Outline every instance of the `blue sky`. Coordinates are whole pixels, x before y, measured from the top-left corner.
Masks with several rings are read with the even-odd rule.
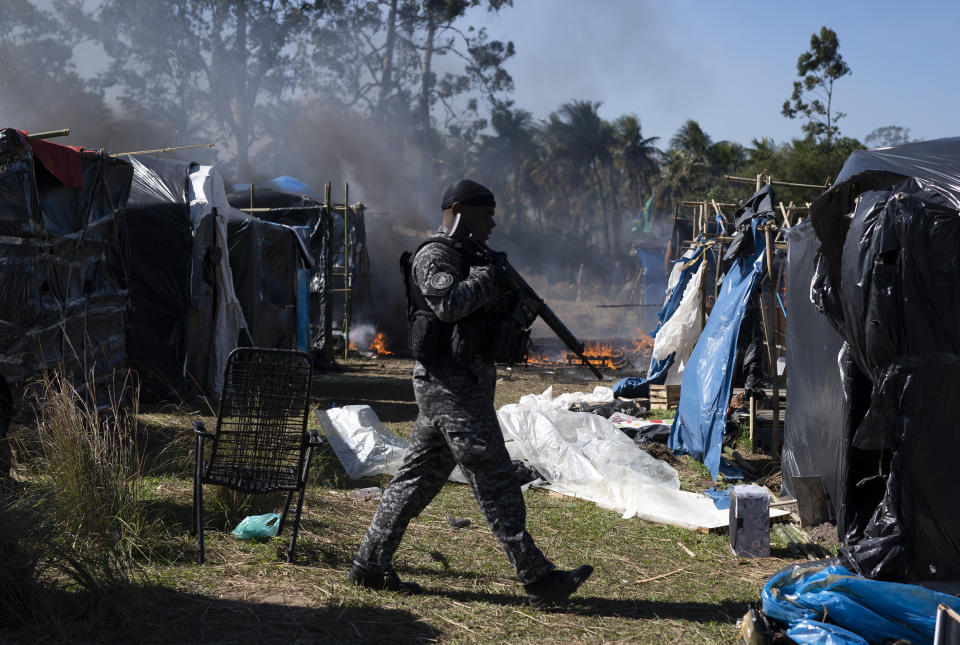
[[[841,54],[853,72],[835,83],[834,106],[848,115],[839,122],[843,134],[861,139],[877,127],[888,125],[907,127],[915,140],[960,135],[956,117],[960,91],[956,70],[960,55],[960,2],[894,2],[885,0],[870,2],[803,0],[798,2],[738,0],[514,0],[515,6],[493,15],[479,9],[474,15],[493,38],[514,41],[518,53],[506,66],[516,81],[515,104],[542,118],[570,99],[602,100],[601,115],[610,119],[630,112],[640,116],[645,136],[659,136],[662,148],[685,120],[695,118],[714,140],[726,139],[746,144],[764,135],[780,144],[801,135],[800,122],[780,116],[781,103],[791,95],[798,56],[809,48],[810,35],[825,25],[837,32]]]

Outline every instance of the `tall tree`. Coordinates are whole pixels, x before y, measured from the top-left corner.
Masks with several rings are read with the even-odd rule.
[[[835,31],[824,26],[819,33],[811,36],[810,49],[799,56],[797,63],[797,71],[802,80],[794,82],[794,89],[790,99],[784,102],[781,114],[792,119],[802,115],[806,120],[802,128],[808,135],[825,141],[828,147],[839,133],[837,122],[846,114],[833,109],[833,90],[835,81],[851,73],[850,69],[839,53],[839,43]]]
[[[140,118],[169,127],[181,141],[200,136],[230,136],[235,150],[237,170],[241,176],[251,176],[250,152],[269,127],[269,106],[278,104],[306,86],[308,77],[305,65],[308,28],[319,11],[310,3],[296,3],[285,0],[249,0],[241,3],[224,0],[105,0],[97,14],[98,37],[111,62],[100,78],[101,86],[117,91],[123,107]]]
[[[33,1],[4,1],[0,6],[0,87],[0,115],[5,125],[32,131],[45,130],[70,126],[82,140],[102,140],[105,126],[110,114],[100,89],[93,86],[78,74],[73,60],[75,48],[85,37],[57,12],[40,9]],[[75,9],[72,5],[62,3],[65,10]]]

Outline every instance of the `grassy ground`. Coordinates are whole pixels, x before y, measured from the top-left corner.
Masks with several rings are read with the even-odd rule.
[[[350,498],[348,489],[386,484],[386,479],[348,480],[334,457],[325,450],[316,458],[306,497],[295,565],[284,564],[287,534],[263,543],[240,542],[228,532],[243,515],[276,509],[278,499],[259,500],[238,511],[236,501],[209,489],[206,504],[210,517],[206,538],[207,565],[196,565],[196,541],[190,536],[192,420],[212,420],[202,405],[146,410],[141,419],[150,441],[144,486],[146,526],[141,532],[138,558],[149,581],[126,590],[132,620],[93,624],[77,616],[56,624],[34,625],[0,636],[0,641],[37,642],[50,638],[81,641],[208,642],[501,642],[530,643],[630,641],[643,643],[734,642],[737,622],[771,573],[794,561],[786,548],[775,543],[771,559],[741,559],[731,554],[727,535],[698,533],[621,517],[589,503],[532,490],[526,492],[529,531],[546,554],[562,568],[592,563],[597,571],[566,607],[542,612],[528,608],[508,562],[482,520],[468,487],[449,483],[426,511],[412,522],[394,563],[402,577],[422,584],[426,593],[416,597],[366,591],[351,586],[344,577],[377,504]],[[316,375],[314,387],[315,408],[367,402],[393,431],[407,435],[417,412],[409,379],[410,361],[357,359],[344,362],[345,371]],[[520,370],[502,370],[496,404],[516,402],[521,395],[554,386],[554,393],[592,390],[594,384],[577,371]],[[699,490],[711,483],[702,466],[671,456],[685,489]],[[470,527],[455,530],[447,522],[448,517],[471,519]]]

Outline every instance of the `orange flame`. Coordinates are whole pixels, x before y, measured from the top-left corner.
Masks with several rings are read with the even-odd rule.
[[[654,344],[654,339],[639,328],[636,330],[639,337],[632,341],[633,345],[633,351],[638,352],[648,352],[652,351]]]
[[[351,339],[348,344],[348,349],[351,350],[356,350],[357,348],[355,344]]]
[[[378,356],[391,355],[394,353],[388,350],[387,345],[387,338],[381,330],[370,343],[368,347],[369,350],[373,350],[377,352]]]

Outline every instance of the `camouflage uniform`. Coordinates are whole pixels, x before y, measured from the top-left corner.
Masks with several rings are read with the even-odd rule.
[[[410,520],[421,512],[441,489],[455,466],[459,465],[480,506],[486,522],[517,571],[520,581],[525,584],[538,580],[553,570],[554,566],[536,546],[525,528],[525,505],[512,463],[506,449],[494,408],[496,369],[493,362],[478,357],[468,368],[452,366],[428,367],[417,361],[413,371],[414,392],[420,411],[411,436],[409,452],[397,475],[386,489],[356,558],[356,564],[372,572],[389,571],[392,559]],[[458,321],[476,310],[494,303],[501,295],[490,266],[472,266],[466,272],[456,251],[443,244],[433,243],[423,247],[413,260],[413,276],[434,313],[444,322]]]

